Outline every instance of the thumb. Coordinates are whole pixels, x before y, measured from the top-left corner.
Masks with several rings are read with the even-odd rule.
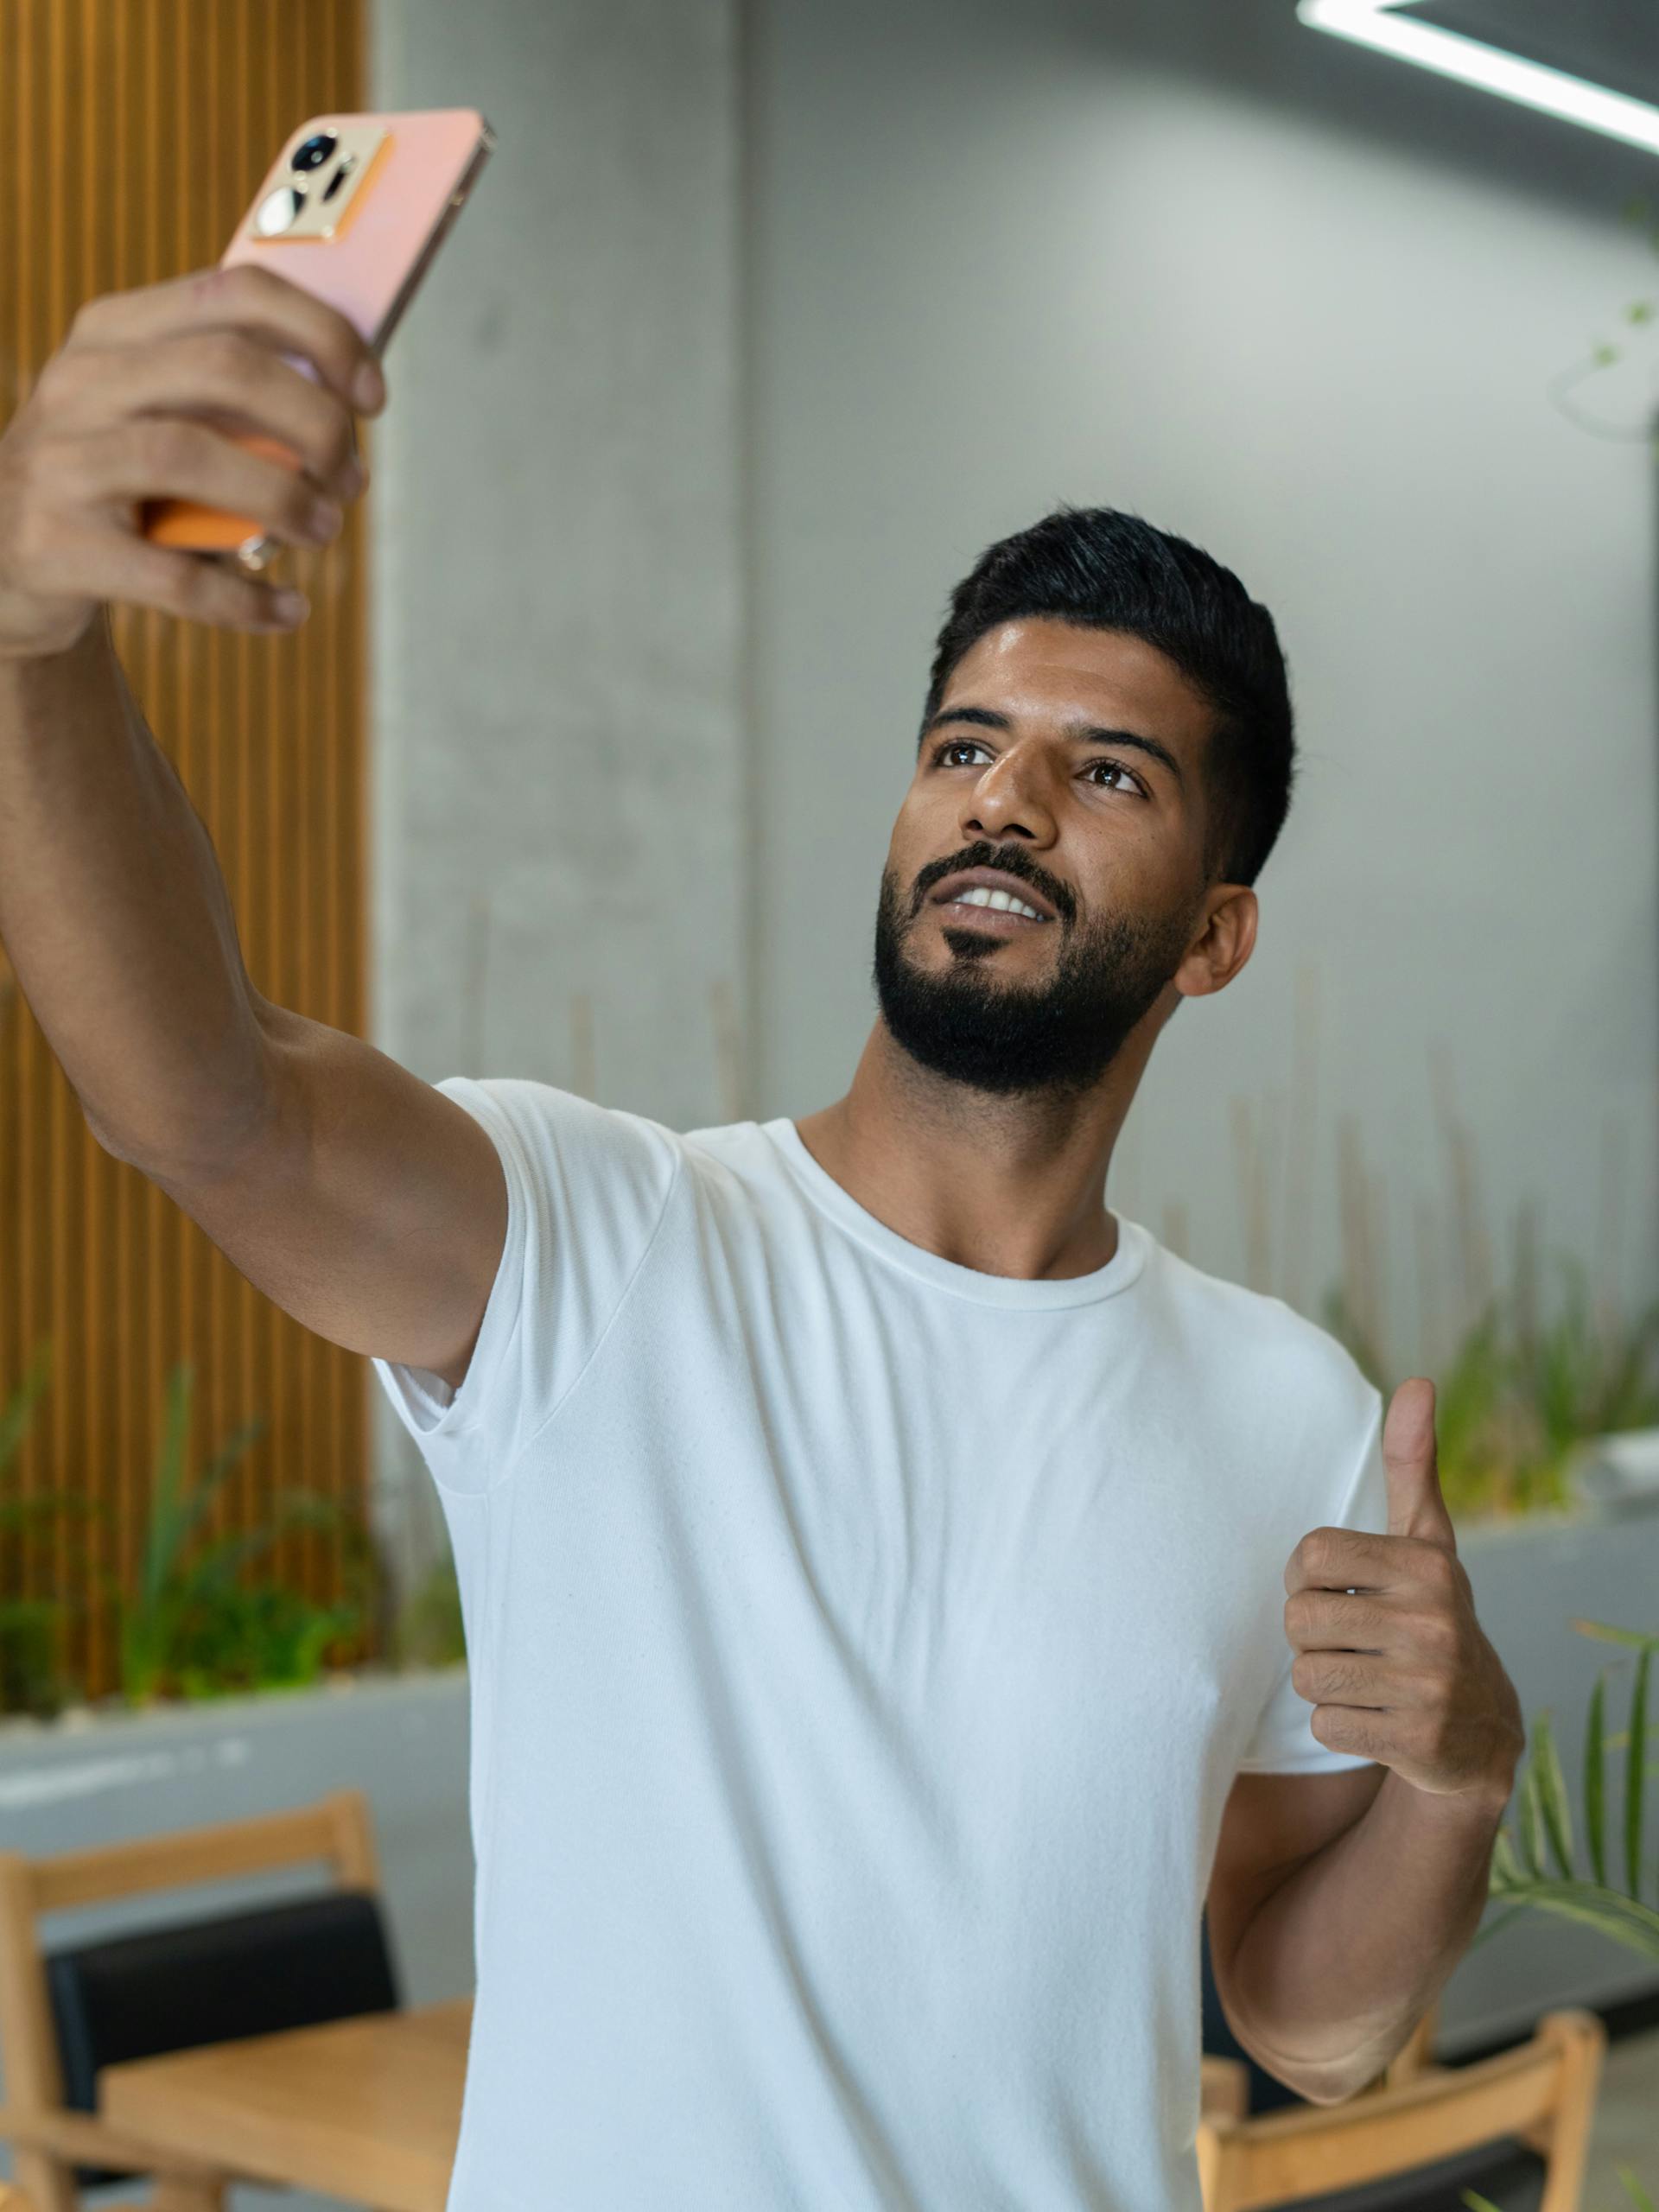
[[[1416,1537],[1440,1544],[1456,1554],[1455,1531],[1440,1486],[1436,1450],[1434,1384],[1426,1377],[1414,1377],[1402,1383],[1393,1394],[1384,1421],[1382,1441],[1387,1486],[1389,1535]]]

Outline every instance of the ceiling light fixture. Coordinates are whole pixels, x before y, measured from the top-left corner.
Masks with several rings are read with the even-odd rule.
[[[1297,0],[1297,17],[1310,28],[1344,38],[1652,152],[1659,152],[1659,106],[1398,12],[1410,0]]]

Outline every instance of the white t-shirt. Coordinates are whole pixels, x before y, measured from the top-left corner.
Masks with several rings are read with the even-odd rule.
[[[1202,1274],[1122,1216],[1114,1258],[1086,1276],[1033,1281],[976,1272],[912,1244],[863,1209],[813,1160],[789,1118],[683,1133],[536,1082],[452,1078],[439,1086],[481,1122],[501,1153],[510,1201],[505,1251],[461,1390],[417,1370],[374,1363],[439,1486],[457,1560],[471,1669],[476,2003],[451,2212],[1198,2212],[1199,1918],[1230,1783],[1239,1769],[1307,1773],[1366,1764],[1320,1746],[1289,1678],[1283,1569],[1313,1526],[1386,1527],[1378,1394],[1334,1339],[1280,1302]]]

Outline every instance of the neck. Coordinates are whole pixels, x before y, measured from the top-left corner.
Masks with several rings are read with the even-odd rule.
[[[908,1057],[878,1019],[844,1097],[798,1122],[798,1131],[813,1157],[859,1204],[900,1236],[950,1262],[981,1272],[1031,1280],[1069,1278],[1096,1271],[1116,1252],[1117,1224],[1104,1205],[1110,1157],[1150,1052],[1154,1033],[1144,1022],[1090,1092],[1069,1097],[989,1095],[936,1076]]]

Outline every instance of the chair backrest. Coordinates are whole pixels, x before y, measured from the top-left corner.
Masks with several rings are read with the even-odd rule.
[[[1333,2106],[1312,2106],[1242,2119],[1207,2113],[1198,2122],[1198,2151],[1205,2212],[1247,2212],[1300,2199],[1336,2200],[1335,2195],[1516,2139],[1545,2162],[1539,2212],[1578,2212],[1605,2031],[1594,2013],[1572,2007],[1543,2015],[1529,2043],[1467,2066],[1429,2069],[1396,2087],[1383,2087]],[[1414,2201],[1408,2181],[1394,2202],[1402,2208]]]
[[[46,2212],[73,2212],[79,2185],[152,2169],[144,2152],[90,2115],[98,2064],[396,2005],[396,1986],[378,1905],[378,1872],[366,1797],[352,1789],[283,1812],[37,1858],[0,1852],[0,2038],[9,2105],[0,2114],[0,2140],[10,2140],[17,2181]],[[316,1859],[330,1866],[336,1894],[49,1953],[41,1950],[37,1923],[41,1914],[129,1896],[226,1879]]]

